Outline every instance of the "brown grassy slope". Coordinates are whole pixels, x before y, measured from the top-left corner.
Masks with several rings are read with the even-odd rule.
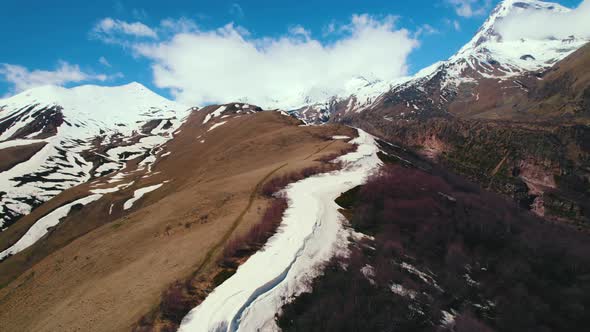
[[[34,155],[47,144],[43,142],[42,142],[21,146],[11,147],[0,150],[0,173],[10,169],[16,165],[29,159]]]
[[[589,43],[561,61],[545,72],[524,75],[506,80],[488,79],[482,79],[476,84],[463,84],[458,90],[458,94],[449,107],[449,112],[463,118],[476,119],[520,121],[529,122],[548,122],[584,124],[590,124],[590,45]]]
[[[161,292],[174,281],[190,275],[202,261],[208,252],[231,227],[232,223],[243,210],[254,187],[267,173],[285,163],[289,165],[280,171],[288,172],[314,163],[308,156],[329,145],[321,154],[330,154],[345,147],[345,143],[325,140],[332,135],[353,135],[352,130],[344,127],[299,127],[296,120],[271,111],[228,119],[215,119],[202,126],[206,110],[192,114],[182,130],[165,148],[172,154],[158,161],[153,171],[162,173],[141,179],[142,172],[135,176],[137,182],[130,188],[104,197],[64,220],[51,234],[34,246],[0,264],[0,280],[7,282],[19,275],[15,280],[0,290],[0,331],[51,331],[59,330],[110,331],[124,331],[158,303]],[[164,180],[172,181],[137,202],[129,214],[122,213],[121,206],[137,188],[158,183]],[[55,207],[82,195],[84,185],[65,192],[34,212],[38,217]],[[257,221],[267,202],[258,196],[238,227],[237,232],[245,232],[250,225]],[[213,123],[226,120],[226,124],[207,133]],[[107,217],[111,201],[115,204],[113,217]]]

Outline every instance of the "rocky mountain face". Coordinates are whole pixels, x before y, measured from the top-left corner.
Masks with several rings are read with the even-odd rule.
[[[438,86],[444,76],[440,74],[425,82],[423,86],[409,86],[394,93],[385,93],[382,103],[369,111],[346,116],[344,121],[366,128],[392,141],[416,148],[422,153],[477,181],[486,187],[513,197],[524,206],[551,219],[588,222],[588,203],[590,196],[590,158],[588,144],[590,130],[588,126],[590,111],[588,100],[589,91],[588,68],[590,45],[586,45],[547,70],[522,74],[509,82],[487,79],[474,84],[462,84],[452,95],[445,97],[445,90],[439,90]],[[423,93],[440,98],[425,98]],[[408,112],[407,105],[415,109]],[[477,91],[473,100],[473,91]]]
[[[588,223],[590,212],[586,202],[590,201],[590,157],[588,147],[590,115],[590,45],[585,45],[588,41],[574,36],[564,39],[549,38],[540,40],[530,39],[511,40],[502,35],[501,23],[511,15],[538,12],[562,13],[570,10],[558,4],[533,0],[507,0],[500,3],[470,42],[449,59],[426,68],[410,78],[377,86],[368,84],[355,95],[343,98],[334,97],[324,104],[316,104],[292,112],[306,121],[316,123],[325,121],[345,123],[360,127],[389,141],[413,148],[422,154],[445,165],[490,189],[511,196],[522,205],[547,218]]]
[[[0,229],[5,229],[38,206],[67,189],[123,168],[129,160],[142,155],[149,156],[155,153],[155,147],[172,138],[172,134],[179,126],[188,108],[162,98],[136,82],[122,87],[83,86],[71,89],[49,86],[32,89],[10,98],[0,101],[0,152],[4,157],[0,167]]]

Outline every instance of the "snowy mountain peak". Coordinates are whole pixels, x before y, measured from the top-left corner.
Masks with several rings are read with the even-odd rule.
[[[405,77],[392,81],[369,82],[360,78],[355,78],[350,81],[343,94],[323,99],[317,98],[292,112],[307,122],[324,122],[331,118],[338,120],[349,114],[363,112],[374,108],[380,103],[387,102],[389,108],[393,104],[403,105],[401,113],[418,114],[418,108],[443,110],[445,105],[453,98],[462,84],[477,85],[484,79],[505,80],[534,72],[546,70],[584,45],[589,41],[581,36],[542,34],[530,33],[536,28],[525,25],[532,21],[556,18],[562,19],[572,11],[560,4],[537,0],[504,0],[495,7],[488,18],[468,43],[446,61],[438,62],[420,71],[411,77]],[[417,95],[428,101],[423,107],[417,107]],[[432,95],[441,95],[433,100]],[[535,20],[530,20],[533,15]]]
[[[489,17],[475,35],[457,54],[460,54],[466,51],[471,50],[487,42],[502,42],[502,37],[498,30],[498,24],[501,24],[502,20],[511,15],[526,12],[545,11],[555,13],[562,13],[570,11],[568,8],[564,7],[559,4],[535,0],[504,0],[493,10]]]
[[[86,85],[68,89],[56,86],[45,86],[34,88],[0,101],[0,149],[22,146],[41,146],[34,156],[5,171],[0,171],[0,184],[2,188],[10,188],[0,195],[0,230],[8,226],[23,215],[27,214],[36,206],[67,189],[96,177],[111,173],[125,167],[127,160],[144,156],[152,156],[143,163],[153,162],[153,157],[159,147],[171,138],[191,109],[160,96],[138,83],[134,82],[123,86],[109,87]]]
[[[70,128],[90,128],[89,134],[97,133],[96,129],[115,128],[121,131],[136,129],[136,123],[156,118],[173,118],[186,111],[188,107],[169,100],[153,92],[137,82],[120,86],[110,87],[91,85],[84,85],[72,88],[66,88],[55,86],[44,86],[31,89],[9,98],[0,101],[0,105],[4,110],[1,114],[10,116],[23,111],[23,107],[33,107],[29,112],[44,109],[57,107],[62,114],[64,119],[70,124]],[[10,132],[5,132],[0,139],[7,139]]]
[[[449,59],[449,62],[458,64],[462,66],[461,71],[470,68],[484,77],[508,77],[522,74],[523,72],[541,70],[546,68],[569,55],[588,41],[573,36],[569,39],[549,38],[513,37],[518,35],[518,31],[511,31],[511,38],[506,38],[504,26],[507,21],[517,19],[519,15],[527,15],[540,14],[557,15],[569,12],[568,8],[556,3],[534,0],[504,0],[492,12],[490,16],[474,36],[459,52]]]

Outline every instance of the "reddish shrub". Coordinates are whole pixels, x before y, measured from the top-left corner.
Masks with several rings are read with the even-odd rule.
[[[247,255],[264,245],[268,239],[274,234],[282,219],[284,212],[288,206],[287,200],[284,198],[274,199],[263,215],[259,223],[258,223],[251,228],[249,232],[242,236],[236,237],[230,240],[225,247],[222,256],[221,264],[228,266],[232,264],[235,258]]]
[[[477,319],[471,314],[467,312],[462,314],[456,318],[455,323],[455,332],[491,332],[494,331],[482,322]]]
[[[447,248],[447,253],[445,259],[447,266],[454,271],[459,271],[463,269],[465,265],[469,262],[468,256],[465,252],[464,246],[463,246],[462,242],[455,242],[449,244]]]
[[[451,187],[443,180],[439,177],[398,165],[388,165],[379,172],[370,177],[366,184],[362,188],[361,196],[364,201],[373,202],[380,201],[387,197],[395,198],[412,199],[439,192],[443,193],[447,193],[451,191]]]
[[[349,145],[351,146],[342,149],[337,153],[330,154],[321,156],[314,160],[324,163],[328,163],[332,162],[339,157],[356,151],[358,147],[357,145]]]
[[[177,282],[171,285],[169,289],[164,292],[160,306],[162,316],[168,319],[173,322],[179,323],[186,314],[190,311],[191,307],[188,302],[184,295],[183,283]]]
[[[316,166],[311,166],[297,171],[273,178],[265,183],[262,187],[262,194],[268,197],[272,197],[274,194],[283,189],[288,185],[314,175],[329,172],[340,168],[343,166],[339,163],[329,163]]]
[[[341,156],[341,154],[333,153],[335,154],[330,154],[321,156],[314,160],[324,163],[328,163],[334,160],[340,156]]]

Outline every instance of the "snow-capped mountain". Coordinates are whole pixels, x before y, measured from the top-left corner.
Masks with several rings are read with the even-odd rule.
[[[137,82],[117,87],[83,86],[70,89],[53,86],[46,86],[32,89],[0,101],[0,151],[15,151],[12,161],[0,168],[0,205],[2,209],[0,216],[0,229],[4,229],[21,216],[27,214],[35,207],[67,189],[96,177],[123,168],[126,160],[138,155],[154,153],[154,148],[170,139],[174,130],[179,127],[188,108],[159,96]]]
[[[525,72],[541,70],[550,67],[582,46],[589,41],[572,36],[566,39],[549,38],[543,39],[520,38],[516,40],[504,38],[501,26],[506,19],[512,16],[542,12],[560,14],[571,10],[558,4],[535,0],[505,0],[494,9],[490,16],[472,39],[453,56],[448,60],[447,67],[454,66],[455,76],[460,77],[480,75],[487,78],[505,78],[519,75]]]
[[[449,104],[457,95],[463,93],[458,89],[463,85],[480,85],[482,80],[507,81],[528,73],[542,71],[552,66],[586,44],[588,40],[573,35],[566,39],[550,38],[539,39],[523,38],[516,40],[505,38],[502,33],[502,23],[511,16],[535,13],[565,13],[571,10],[556,3],[534,0],[505,0],[498,5],[472,39],[455,54],[445,61],[438,62],[420,71],[411,77],[405,77],[393,82],[367,82],[354,86],[352,95],[334,96],[327,100],[314,102],[292,112],[306,121],[315,123],[324,122],[331,118],[337,121],[343,118],[349,113],[357,113],[370,109],[381,108],[391,108],[396,105],[396,116],[408,117],[424,111],[446,113]],[[478,99],[477,93],[472,94],[473,98]]]

